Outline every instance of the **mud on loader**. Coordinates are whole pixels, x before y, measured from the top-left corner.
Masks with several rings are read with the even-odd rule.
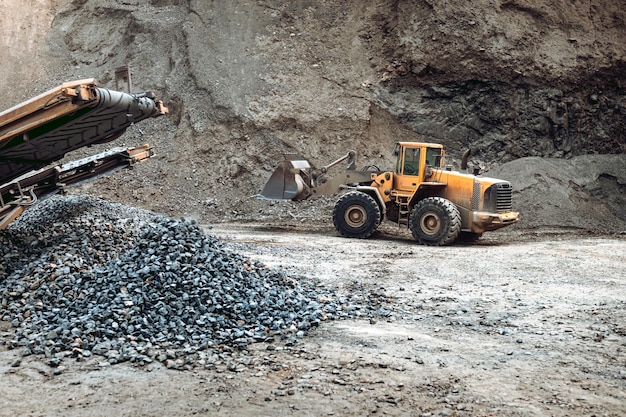
[[[428,245],[450,245],[458,239],[475,242],[485,231],[492,231],[518,222],[518,213],[512,210],[512,185],[507,181],[466,173],[468,152],[464,154],[460,172],[444,166],[444,150],[441,144],[410,142],[397,142],[394,148],[394,155],[398,157],[394,171],[382,171],[373,166],[359,171],[355,167],[355,152],[351,151],[343,157],[319,169],[312,167],[308,160],[294,154],[285,155],[285,160],[279,164],[258,197],[273,200],[303,200],[315,195],[332,194],[347,189],[336,202],[333,212],[333,221],[336,229],[343,236],[353,238],[366,238],[372,235],[384,219],[408,227],[418,243]],[[349,167],[338,175],[330,176],[327,169],[345,161]]]

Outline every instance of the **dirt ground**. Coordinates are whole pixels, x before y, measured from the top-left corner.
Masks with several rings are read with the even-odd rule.
[[[313,276],[344,294],[357,288],[382,304],[376,317],[325,323],[292,346],[257,344],[244,353],[233,352],[231,358],[210,368],[176,372],[157,363],[141,369],[128,364],[108,366],[96,358],[83,362],[64,361],[62,368],[54,370],[39,358],[20,358],[16,351],[0,351],[0,416],[166,416],[218,415],[223,416],[327,415],[478,416],[619,416],[626,415],[626,278],[626,240],[623,235],[597,236],[552,229],[530,231],[511,228],[485,235],[477,244],[442,247],[416,246],[407,233],[387,224],[368,240],[350,240],[338,237],[331,225],[306,225],[294,220],[287,224],[219,224],[209,231],[229,243],[233,250],[288,272],[292,277]]]

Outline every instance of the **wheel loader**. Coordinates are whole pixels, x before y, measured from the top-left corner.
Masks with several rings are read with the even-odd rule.
[[[309,161],[297,154],[288,154],[275,170],[258,196],[262,199],[277,200],[304,200],[316,195],[334,194],[344,190],[336,202],[333,212],[333,222],[336,229],[342,236],[352,238],[369,238],[385,218],[409,229],[417,242],[426,245],[449,245],[461,238],[466,241],[476,241],[485,231],[492,231],[518,222],[518,213],[512,210],[512,187],[510,182],[481,176],[476,173],[467,173],[467,160],[469,152],[464,153],[460,171],[454,171],[444,164],[444,149],[442,144],[414,142],[397,142],[392,153],[397,157],[394,171],[382,171],[372,166],[356,170],[356,153],[352,151],[328,165],[320,168],[314,168]],[[347,163],[347,168],[336,175],[329,175],[329,169],[343,162]]]

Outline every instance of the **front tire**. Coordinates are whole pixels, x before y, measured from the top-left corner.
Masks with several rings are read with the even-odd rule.
[[[410,229],[415,240],[421,244],[436,246],[442,246],[451,244],[456,240],[461,231],[461,219],[460,214],[456,206],[448,200],[440,197],[430,197],[422,200],[416,204],[411,212],[409,222]]]
[[[370,196],[362,192],[356,191],[345,193],[337,202],[333,212],[333,221],[336,229],[342,236],[352,238],[366,238],[372,235],[376,230],[381,221],[381,212],[379,207],[375,200]]]

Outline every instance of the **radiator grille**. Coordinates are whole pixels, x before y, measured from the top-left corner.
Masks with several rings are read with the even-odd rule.
[[[512,185],[509,183],[498,183],[497,186],[496,211],[499,212],[507,212],[512,211]]]
[[[481,183],[475,180],[474,184],[472,198],[472,210],[479,210],[481,194]]]

